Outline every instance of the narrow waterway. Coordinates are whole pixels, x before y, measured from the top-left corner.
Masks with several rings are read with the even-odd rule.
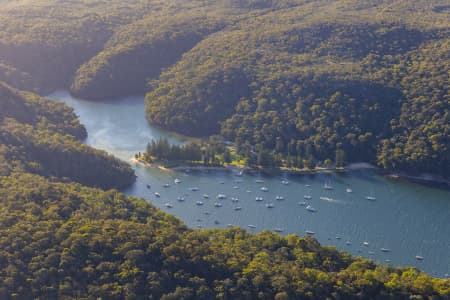
[[[123,192],[129,195],[143,197],[158,207],[181,218],[191,228],[211,228],[238,225],[255,232],[263,230],[276,230],[284,234],[295,233],[301,235],[311,234],[325,245],[333,245],[354,255],[361,255],[385,264],[389,263],[398,266],[415,266],[435,276],[443,277],[450,273],[450,191],[409,182],[389,180],[376,174],[371,170],[357,170],[344,174],[289,175],[283,174],[274,175],[248,174],[237,176],[237,172],[215,171],[162,171],[133,164],[138,176],[136,184]],[[185,141],[183,137],[148,125],[145,118],[145,107],[142,97],[129,97],[108,102],[91,102],[74,98],[64,91],[53,93],[49,97],[66,103],[73,108],[88,131],[87,144],[107,151],[126,161],[130,161],[136,152],[143,151],[150,140],[165,137],[172,143],[181,143]],[[225,195],[225,199],[216,199],[219,194]],[[262,201],[256,201],[256,197],[262,197]],[[326,183],[331,189],[324,189]],[[180,183],[174,183],[175,179],[179,179]],[[418,261],[417,256],[424,258]]]

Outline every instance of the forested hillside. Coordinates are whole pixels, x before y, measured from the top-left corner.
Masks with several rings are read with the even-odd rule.
[[[116,191],[101,191],[75,184],[49,182],[43,178],[35,175],[13,173],[0,179],[0,299],[250,299],[450,299],[450,279],[434,279],[414,269],[397,269],[379,266],[363,258],[353,258],[330,247],[322,247],[312,238],[302,238],[292,235],[284,237],[268,232],[253,235],[237,228],[222,230],[189,230],[178,220],[164,213],[142,200],[126,197]]]
[[[367,1],[359,0],[247,0],[93,1],[22,1],[3,1],[0,10],[0,79],[17,88],[43,93],[59,88],[66,88],[79,97],[95,100],[147,92],[148,120],[154,124],[192,136],[219,134],[235,142],[242,155],[251,145],[294,166],[315,165],[341,157],[345,162],[368,161],[386,168],[449,175],[450,147],[449,46],[450,10],[446,0],[420,0],[416,1],[386,0]]]
[[[0,82],[0,175],[7,175],[14,171],[29,172],[42,175],[48,177],[75,181],[91,186],[105,188],[121,187],[131,184],[135,179],[134,173],[128,164],[122,162],[102,151],[96,150],[81,143],[87,134],[83,126],[79,122],[72,109],[63,104],[48,100],[33,94],[16,90]]]

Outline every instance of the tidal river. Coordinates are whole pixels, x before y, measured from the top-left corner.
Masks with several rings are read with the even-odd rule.
[[[382,263],[398,266],[414,266],[435,276],[444,277],[450,273],[450,190],[407,182],[390,180],[378,175],[370,169],[356,170],[343,174],[290,175],[281,173],[276,175],[250,174],[237,175],[237,171],[162,171],[132,164],[138,177],[137,182],[124,192],[128,195],[143,197],[161,209],[177,216],[192,228],[206,228],[240,226],[250,231],[275,230],[283,234],[312,235],[325,245],[333,245],[354,255],[361,255]],[[126,161],[130,161],[136,152],[143,151],[150,140],[165,137],[172,143],[181,143],[187,140],[175,134],[150,126],[146,121],[143,97],[129,97],[107,102],[91,102],[74,98],[64,91],[51,94],[49,98],[64,102],[73,108],[90,135],[85,142],[94,147],[105,150]],[[223,193],[223,199],[216,198]]]

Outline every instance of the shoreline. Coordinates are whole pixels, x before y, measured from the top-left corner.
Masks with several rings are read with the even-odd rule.
[[[171,167],[163,165],[159,163],[151,163],[132,157],[131,162],[150,168],[155,168],[165,172],[190,170],[195,171],[221,171],[230,172],[235,171],[251,173],[255,173],[259,172],[272,175],[278,173],[283,173],[295,175],[312,175],[320,173],[345,173],[357,170],[374,170],[382,176],[391,180],[403,180],[416,183],[444,185],[450,188],[450,180],[440,176],[429,174],[422,174],[416,175],[402,171],[388,170],[384,170],[369,163],[353,163],[341,168],[329,167],[321,167],[313,169],[297,169],[281,167],[279,168],[270,168],[252,167],[231,165],[223,166],[207,166],[201,165],[175,164]]]

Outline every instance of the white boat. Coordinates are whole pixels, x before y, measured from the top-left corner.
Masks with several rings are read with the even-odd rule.
[[[213,206],[218,207],[222,207],[222,204],[218,202],[217,202],[213,204],[215,205]]]
[[[174,180],[175,185],[176,184],[182,183],[181,182],[181,180],[177,178]]]
[[[196,205],[200,206],[204,204],[202,201],[196,201]]]
[[[172,208],[174,206],[172,204],[168,203],[167,203],[164,205],[168,208]]]
[[[343,238],[339,236],[334,237],[337,239],[335,240],[341,240]]]
[[[227,224],[227,227],[234,227],[234,225],[232,224]]]
[[[303,198],[308,200],[312,199],[312,196],[308,195],[304,195],[304,197]]]
[[[311,185],[309,184],[305,184],[305,187],[311,187]]]
[[[260,197],[258,196],[254,198],[256,199],[254,200],[259,201],[263,201],[263,197]]]
[[[278,233],[280,233],[284,231],[280,228],[275,228],[274,231]]]
[[[154,193],[155,197],[159,198],[162,196],[157,192]]]
[[[177,200],[180,202],[185,201],[185,197],[181,196],[180,196],[176,198],[178,199]]]
[[[304,206],[306,205],[306,202],[302,201],[303,202],[298,202],[299,205]]]
[[[276,200],[279,201],[284,200],[284,197],[282,196],[276,196]]]
[[[189,190],[192,191],[197,191],[200,189],[197,187],[190,187]]]
[[[233,186],[233,189],[239,189],[239,186]]]
[[[282,180],[282,182],[280,182],[284,185],[289,185],[289,181],[287,180]]]
[[[267,187],[261,187],[261,191],[266,192],[270,191],[269,190]]]
[[[422,261],[420,260],[424,260],[424,257],[419,255],[416,255],[415,257],[416,259]]]
[[[352,243],[351,242],[347,240],[345,243],[347,245],[351,245]]]
[[[314,235],[315,233],[315,232],[308,230],[306,230],[305,233],[309,235]]]
[[[348,193],[352,193],[353,192],[351,188],[346,188],[346,192]]]
[[[370,201],[375,201],[376,199],[376,197],[370,196],[366,196],[366,199]]]
[[[316,212],[316,209],[314,208],[310,205],[308,205],[307,207],[306,205],[306,210],[308,210],[310,212]]]
[[[368,241],[364,241],[363,244],[365,246],[369,246],[369,242]]]
[[[203,198],[208,199],[211,197],[207,194],[203,194],[203,196],[202,194]]]
[[[264,183],[264,181],[262,180],[257,180],[254,182],[259,183]]]
[[[386,248],[381,248],[380,250],[383,252],[390,252],[390,249]]]
[[[325,190],[333,190],[333,187],[330,185],[326,183],[325,183],[323,187]]]
[[[170,186],[171,185],[167,183],[162,186],[165,188],[169,188]]]
[[[266,208],[274,208],[274,204],[272,203],[269,203],[265,204]]]
[[[386,264],[387,263],[391,263],[392,261],[389,259],[385,259]]]
[[[240,200],[236,197],[232,197],[231,200],[233,202],[237,202]]]
[[[332,202],[334,201],[334,199],[329,197],[319,197],[320,200]]]
[[[251,190],[246,190],[247,193],[251,193]]]
[[[250,228],[255,229],[256,227],[257,226],[251,224],[247,226]]]
[[[239,173],[236,174],[236,176],[242,176],[244,172],[244,169],[241,169]]]
[[[219,199],[226,199],[227,198],[225,194],[218,194],[216,198]]]
[[[238,206],[234,208],[235,211],[239,211],[242,210],[242,207]]]

